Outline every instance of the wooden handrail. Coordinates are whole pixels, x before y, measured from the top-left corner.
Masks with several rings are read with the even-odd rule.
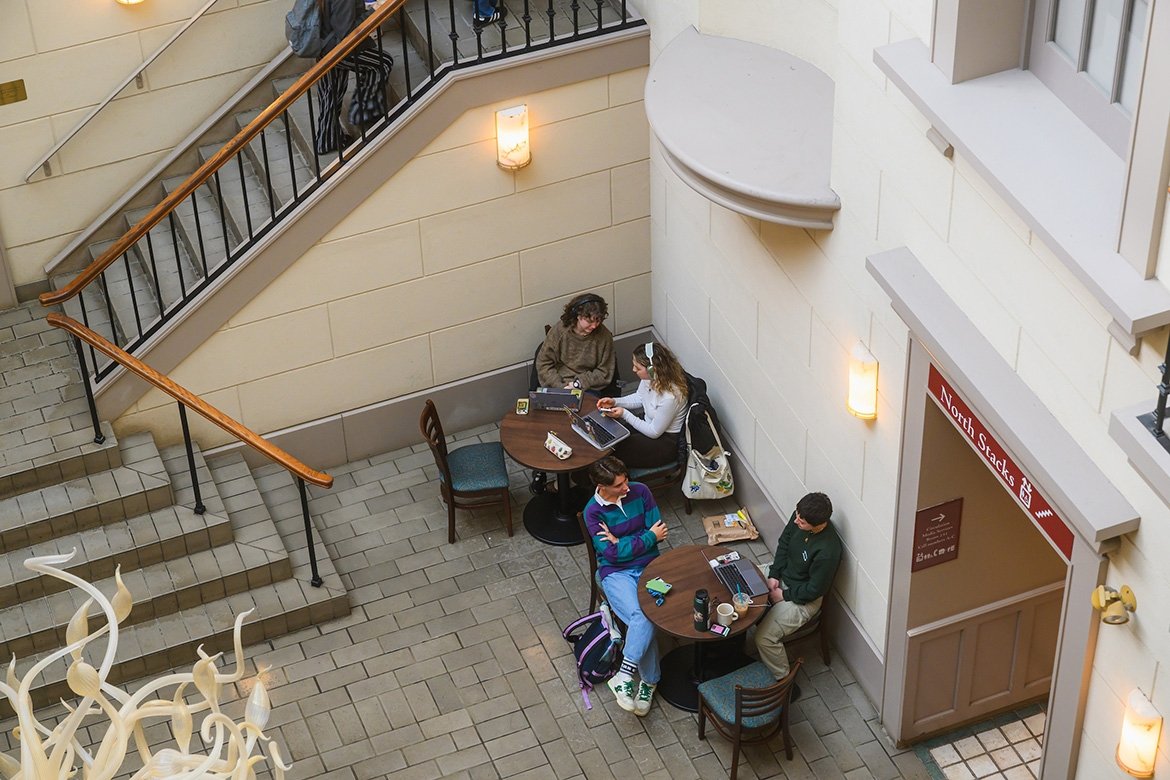
[[[312,469],[296,458],[266,440],[237,421],[209,404],[202,399],[158,372],[75,320],[59,313],[51,312],[45,318],[50,325],[64,330],[77,337],[185,406],[193,410],[215,425],[306,482],[328,489],[333,485],[333,478],[329,474]]]
[[[405,5],[406,0],[388,0],[375,11],[263,111],[213,155],[99,257],[82,270],[70,283],[61,289],[44,293],[39,296],[40,303],[45,306],[59,304],[74,297],[128,250],[150,230],[208,180],[225,163],[232,158],[305,93],[323,75],[351,53],[390,16]]]

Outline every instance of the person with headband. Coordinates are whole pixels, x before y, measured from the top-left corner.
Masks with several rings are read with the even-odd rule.
[[[540,387],[575,388],[597,392],[610,390],[615,372],[615,357],[612,333],[603,323],[609,313],[607,303],[600,295],[589,293],[573,297],[566,305],[558,321],[550,329],[536,359],[536,366]]]
[[[652,494],[644,484],[629,481],[627,467],[616,457],[608,456],[589,467],[589,474],[596,488],[594,494],[585,505],[583,515],[597,560],[597,574],[608,605],[627,626],[622,665],[618,673],[607,682],[621,709],[643,717],[649,712],[661,672],[654,627],[638,604],[639,580],[645,567],[659,555],[659,545],[667,536],[668,531]],[[633,678],[636,673],[641,678],[636,686]]]
[[[600,398],[596,406],[607,416],[620,420],[631,429],[631,435],[617,445],[614,453],[632,468],[651,468],[673,462],[678,459],[678,438],[686,417],[687,387],[685,374],[678,360],[666,346],[656,342],[649,342],[634,349],[632,364],[633,371],[640,381],[636,392],[619,398]],[[634,409],[642,410],[642,416],[635,414]]]

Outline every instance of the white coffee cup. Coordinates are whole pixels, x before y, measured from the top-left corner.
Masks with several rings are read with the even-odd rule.
[[[734,607],[731,603],[724,602],[719,604],[716,609],[716,622],[721,625],[728,626],[740,617],[736,613]]]

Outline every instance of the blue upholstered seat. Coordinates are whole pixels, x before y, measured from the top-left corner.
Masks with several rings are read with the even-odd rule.
[[[632,481],[643,481],[645,478],[671,472],[679,466],[676,460],[659,466],[638,468],[630,468],[628,478]]]
[[[467,492],[505,488],[509,483],[502,445],[497,442],[470,444],[448,452],[447,458],[452,477],[452,486],[456,491]]]
[[[736,700],[735,685],[753,689],[766,688],[774,685],[778,682],[763,663],[757,661],[733,672],[699,684],[698,690],[712,712],[726,723],[734,724],[736,716]],[[781,708],[777,708],[764,714],[745,718],[742,726],[750,730],[774,723],[780,715]]]

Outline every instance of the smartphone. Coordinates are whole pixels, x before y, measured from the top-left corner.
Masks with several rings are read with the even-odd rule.
[[[529,400],[525,398],[521,399],[518,399],[516,403],[516,414],[520,415],[524,415],[528,414],[529,408]]]
[[[730,628],[717,623],[712,623],[709,628],[710,632],[714,633],[720,636],[727,636],[730,630]]]

